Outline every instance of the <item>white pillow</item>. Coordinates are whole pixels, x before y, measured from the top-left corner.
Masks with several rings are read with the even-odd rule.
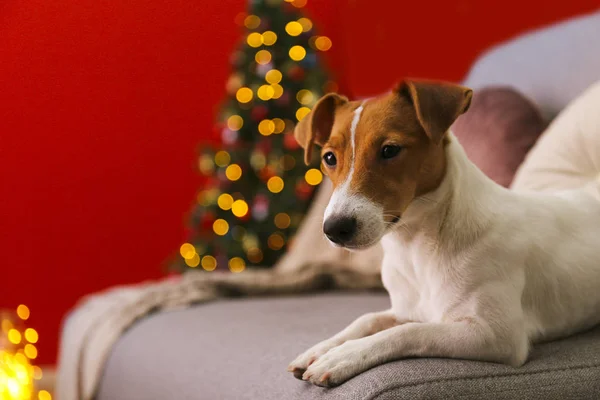
[[[514,190],[529,190],[544,191],[568,189],[583,186],[595,180],[600,179],[600,82],[596,82],[566,107],[551,124],[538,140],[536,144],[531,150],[518,170],[511,186]]]

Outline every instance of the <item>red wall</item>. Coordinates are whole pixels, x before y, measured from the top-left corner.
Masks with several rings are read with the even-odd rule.
[[[193,200],[200,179],[195,171],[195,146],[210,133],[216,104],[223,97],[229,54],[240,34],[232,21],[247,3],[243,0],[142,0],[118,1],[68,0],[4,0],[0,1],[0,307],[26,304],[32,309],[31,325],[41,331],[40,363],[55,362],[60,319],[80,296],[113,285],[161,277],[161,263],[180,245],[184,214]],[[312,0],[307,7],[323,32],[335,42],[327,58],[346,94],[367,95],[387,89],[392,82],[405,75],[460,80],[481,49],[526,29],[595,8],[596,0],[574,0],[540,8],[533,1],[505,0],[499,7],[477,0],[438,0],[431,2]]]

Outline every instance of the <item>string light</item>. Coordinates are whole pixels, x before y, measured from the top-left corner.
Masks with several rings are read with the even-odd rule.
[[[296,117],[298,121],[302,120],[311,110],[307,107],[300,107],[296,112]]]
[[[271,85],[274,91],[273,98],[276,99],[280,98],[283,95],[284,91],[283,87],[281,85],[277,84],[273,84]]]
[[[309,169],[305,174],[305,179],[307,183],[313,186],[315,186],[321,183],[323,178],[323,176],[320,170],[316,169],[312,168],[314,169]]]
[[[286,24],[285,29],[287,33],[291,36],[296,36],[300,35],[303,31],[303,27],[299,22],[295,21],[291,21]]]
[[[318,50],[325,51],[329,50],[332,46],[332,42],[328,37],[324,36],[319,36],[315,41],[315,46]]]
[[[297,61],[303,60],[306,55],[306,51],[303,46],[295,45],[289,51],[289,56],[292,60]]]
[[[306,18],[303,17],[298,20],[298,23],[302,26],[303,32],[307,32],[311,30],[313,26],[312,22],[310,19]]]
[[[237,131],[243,127],[243,120],[241,116],[237,115],[231,115],[227,120],[227,125],[229,129],[233,131]]]
[[[268,83],[272,84],[276,84],[280,82],[282,79],[282,74],[279,70],[275,69],[270,69],[265,75],[265,79]]]
[[[25,305],[22,304],[18,306],[17,310],[17,314],[19,318],[23,320],[27,320],[30,316],[30,312],[29,308]]]
[[[245,216],[248,212],[249,208],[247,203],[243,200],[236,200],[232,205],[232,212],[235,216],[240,217],[240,218]]]
[[[272,176],[267,182],[267,186],[269,191],[273,193],[278,193],[282,191],[284,187],[284,183],[283,179],[277,176]]]
[[[284,213],[279,213],[275,216],[274,220],[275,226],[280,229],[287,229],[291,223],[291,219],[288,214]]]
[[[272,121],[274,124],[274,133],[282,133],[285,129],[285,123],[282,119],[278,118],[274,118]]]
[[[255,60],[258,64],[262,65],[266,65],[270,62],[272,58],[271,53],[267,50],[261,50],[257,52],[255,56]]]
[[[212,159],[213,158],[206,154],[202,155],[199,159],[199,168],[201,172],[205,175],[207,175],[211,174],[214,170],[214,163]]]
[[[209,271],[213,271],[216,269],[217,265],[217,261],[213,256],[207,255],[202,258],[201,265],[204,270]]]
[[[268,241],[268,246],[273,250],[278,250],[282,248],[285,242],[284,241],[283,237],[278,233],[274,233],[269,236]]]
[[[307,0],[294,0],[290,3],[297,8],[301,8],[305,6],[307,2]]]
[[[253,97],[253,93],[251,89],[247,87],[242,87],[237,90],[236,95],[236,99],[241,103],[247,103],[251,101]]]
[[[213,226],[213,230],[217,235],[224,236],[229,230],[229,224],[223,219],[218,219],[214,221]]]
[[[270,85],[261,85],[257,91],[257,95],[261,100],[265,101],[270,100],[273,96],[275,92],[272,86]]]
[[[218,197],[217,203],[220,208],[226,211],[231,209],[232,205],[234,201],[233,197],[230,194],[224,193]]]
[[[263,254],[261,250],[257,247],[253,247],[253,248],[248,249],[247,254],[248,260],[253,263],[257,263],[261,262],[263,258]]]
[[[233,257],[229,262],[229,268],[231,272],[238,273],[242,272],[245,268],[245,262],[242,258],[238,257]]]
[[[270,46],[274,44],[277,40],[277,36],[275,32],[271,31],[267,31],[262,34],[262,40],[265,45]]]
[[[255,15],[249,15],[245,18],[244,23],[245,27],[249,29],[256,29],[260,25],[261,21],[259,17]]]
[[[273,133],[275,129],[275,125],[273,121],[268,119],[265,119],[260,122],[258,126],[258,129],[261,135],[265,136],[269,136]]]
[[[227,166],[230,162],[231,158],[229,153],[225,151],[218,151],[215,155],[215,164],[219,166],[219,167],[223,167]]]
[[[232,164],[227,167],[227,168],[225,172],[227,178],[232,181],[236,181],[240,179],[242,175],[242,170],[240,166],[236,164]]]
[[[255,32],[251,33],[247,36],[247,42],[249,46],[256,48],[256,47],[260,47],[263,43],[263,37],[264,36],[259,33]]]
[[[304,105],[308,105],[312,103],[314,99],[314,95],[311,91],[306,89],[303,89],[297,92],[296,98],[298,102]]]
[[[186,258],[185,261],[186,265],[187,265],[192,268],[194,268],[198,266],[200,262],[200,258],[199,254],[196,253],[195,252],[191,258]]]
[[[38,342],[39,336],[36,330],[32,328],[29,328],[25,330],[24,334],[25,338],[29,343],[33,343],[34,344]]]

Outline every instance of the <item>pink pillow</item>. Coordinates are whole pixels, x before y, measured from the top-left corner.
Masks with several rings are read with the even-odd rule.
[[[499,184],[506,187],[510,185],[518,168],[545,128],[545,124],[540,112],[534,104],[514,89],[507,87],[488,87],[475,92],[470,108],[452,125],[452,131],[465,149],[468,156],[486,175]]]

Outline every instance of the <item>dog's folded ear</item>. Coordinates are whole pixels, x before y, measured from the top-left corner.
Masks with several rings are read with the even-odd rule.
[[[471,89],[451,83],[421,80],[404,80],[395,87],[394,91],[411,102],[415,109],[417,117],[426,134],[437,144],[441,141],[447,131],[456,119],[462,114],[467,111],[470,105],[473,93]]]
[[[337,107],[348,102],[348,99],[336,93],[328,93],[319,100],[308,114],[296,125],[294,133],[297,141],[305,150],[305,162],[308,166],[311,160],[313,144],[317,144],[321,146],[328,140],[333,126],[335,111]]]

